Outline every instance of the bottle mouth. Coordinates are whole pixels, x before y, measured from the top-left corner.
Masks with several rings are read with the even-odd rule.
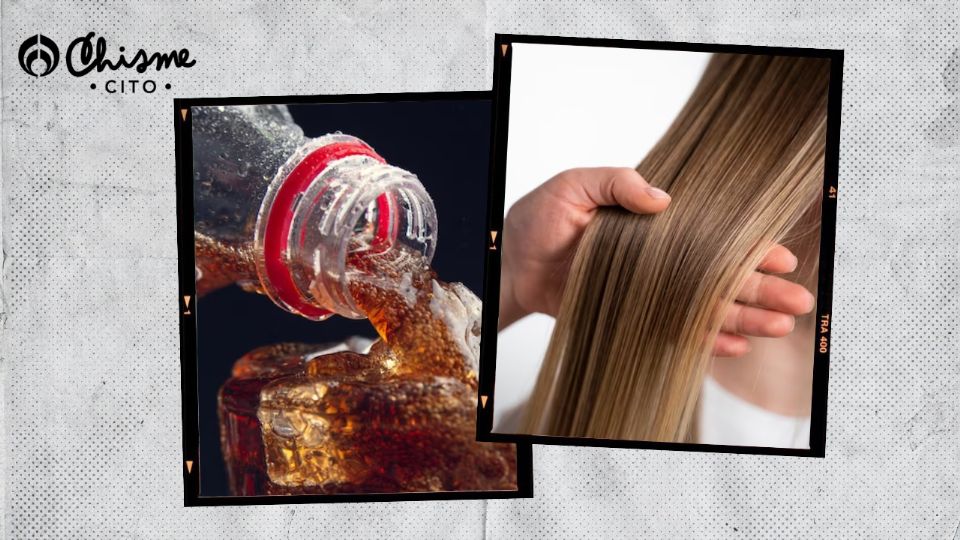
[[[432,259],[436,244],[436,213],[431,199],[415,175],[386,163],[369,145],[354,137],[336,134],[311,140],[297,151],[280,170],[269,188],[259,213],[255,237],[256,246],[263,256],[258,258],[258,271],[265,290],[274,302],[287,310],[313,320],[322,320],[335,313],[350,318],[365,318],[349,290],[351,261],[358,257],[381,254],[400,249],[417,254],[428,262]]]

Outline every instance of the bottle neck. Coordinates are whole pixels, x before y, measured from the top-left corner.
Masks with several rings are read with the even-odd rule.
[[[370,255],[381,255],[396,250],[413,251],[430,261],[436,245],[436,213],[432,201],[417,178],[407,171],[387,164],[369,145],[353,137],[335,134],[308,141],[282,166],[267,192],[258,215],[255,239],[258,273],[263,290],[281,307],[310,319],[321,320],[335,313],[352,318],[366,318],[349,291],[351,279],[358,273],[369,272],[370,266],[355,263]]]
[[[296,125],[285,106],[203,106],[191,108],[192,127],[194,215],[195,231],[230,245],[237,245],[250,242],[254,234],[256,215],[265,193],[280,167],[300,148],[308,141],[300,127]]]

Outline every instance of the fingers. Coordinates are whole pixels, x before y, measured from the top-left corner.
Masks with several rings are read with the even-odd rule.
[[[757,269],[771,273],[788,273],[794,271],[798,264],[798,259],[789,249],[776,243],[767,253]]]
[[[742,356],[750,352],[750,347],[749,340],[744,337],[724,332],[720,332],[716,340],[713,349],[713,356],[720,357],[737,357]]]
[[[728,311],[721,327],[722,332],[761,337],[784,337],[794,330],[795,318],[791,315],[784,313],[746,305],[735,302]]]
[[[666,192],[650,186],[639,173],[629,168],[601,167],[572,169],[559,174],[548,182],[567,201],[586,210],[592,210],[601,206],[621,206],[635,213],[657,213],[666,209],[670,202],[670,197]]]
[[[736,301],[727,312],[714,347],[714,357],[739,357],[750,351],[749,341],[745,336],[776,338],[786,336],[792,332],[796,324],[795,317],[809,312],[815,308],[815,297],[802,286],[779,277],[754,271],[738,293]],[[797,267],[797,259],[788,249],[780,245],[776,245],[768,251],[758,268],[764,271],[776,273],[792,272]]]
[[[801,315],[812,311],[815,306],[815,297],[802,286],[779,277],[753,272],[737,295],[737,301],[748,304],[793,315]]]

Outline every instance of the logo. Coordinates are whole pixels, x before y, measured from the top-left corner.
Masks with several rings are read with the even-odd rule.
[[[57,67],[59,60],[59,50],[56,44],[50,39],[40,34],[26,38],[19,49],[18,57],[21,68],[28,74],[35,77],[42,77],[48,75]],[[43,62],[44,66],[42,71],[34,71],[35,63],[38,61]]]
[[[158,86],[156,80],[142,77],[150,71],[158,72],[195,66],[196,61],[190,57],[190,51],[186,48],[174,49],[158,52],[150,52],[141,48],[130,53],[123,45],[112,51],[104,37],[97,37],[93,31],[71,41],[65,50],[64,63],[69,74],[76,78],[108,72],[121,72],[132,73],[132,77],[108,79],[101,88],[108,93],[154,93]],[[19,48],[19,61],[22,69],[32,77],[43,77],[54,71],[60,61],[60,51],[52,39],[39,34],[27,38]],[[97,89],[97,81],[89,85],[91,89]],[[171,82],[163,85],[167,90],[172,88]]]

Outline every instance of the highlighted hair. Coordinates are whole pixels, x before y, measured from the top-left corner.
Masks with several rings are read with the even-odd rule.
[[[527,412],[522,432],[546,435],[674,442],[692,441],[699,394],[726,309],[773,243],[782,243],[796,253],[800,262],[795,278],[815,291],[819,242],[820,203],[823,181],[829,66],[828,59],[742,54],[714,54],[694,92],[669,129],[636,169],[652,184],[671,193],[672,205],[659,215],[638,215],[619,208],[602,208],[585,231],[572,263],[553,334]],[[812,314],[799,323],[813,324]]]

